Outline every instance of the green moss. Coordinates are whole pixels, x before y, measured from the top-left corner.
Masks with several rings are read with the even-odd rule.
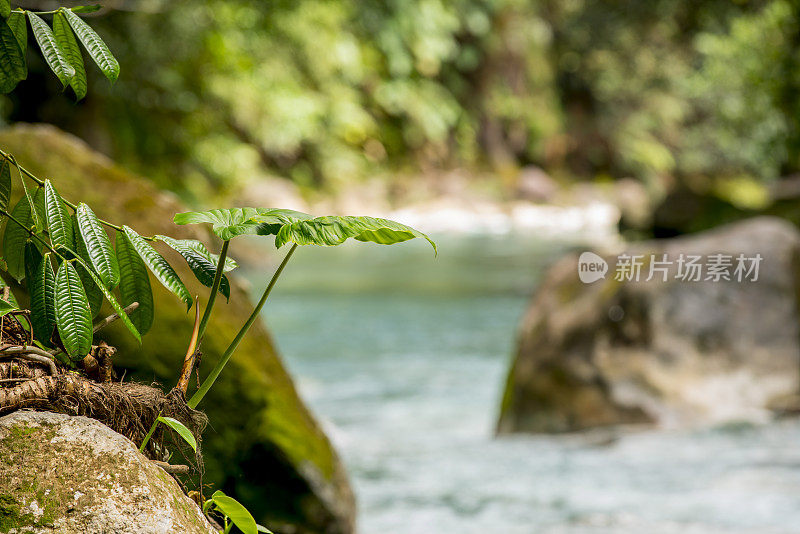
[[[33,515],[29,513],[25,514],[21,513],[21,507],[17,500],[12,495],[4,494],[0,494],[0,531],[7,532],[11,529],[35,524]]]

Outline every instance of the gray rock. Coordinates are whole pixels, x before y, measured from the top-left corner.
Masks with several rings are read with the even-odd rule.
[[[217,532],[203,516],[198,505],[186,496],[172,477],[141,454],[131,441],[95,420],[46,412],[19,411],[0,418],[0,507],[0,531],[12,534],[32,533],[89,534],[165,534],[169,533],[208,534]]]
[[[800,340],[798,306],[800,235],[795,227],[776,218],[759,217],[687,237],[643,243],[630,248],[627,253],[672,260],[664,282],[660,273],[648,282],[649,262],[645,263],[640,281],[615,281],[616,254],[606,256],[610,269],[605,278],[586,285],[578,280],[578,254],[563,259],[549,270],[521,324],[516,358],[508,378],[498,425],[498,432],[562,432],[615,424],[658,423],[666,426],[768,417],[770,404],[797,393],[800,386]],[[689,281],[675,279],[679,254],[707,256],[715,254],[762,256],[757,281],[709,280]]]

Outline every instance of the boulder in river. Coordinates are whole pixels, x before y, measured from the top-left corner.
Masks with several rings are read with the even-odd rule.
[[[645,242],[626,249],[627,256],[641,255],[643,263],[639,281],[618,274],[619,255],[605,255],[597,261],[609,264],[607,274],[590,283],[582,283],[578,277],[579,255],[573,254],[552,265],[538,289],[520,327],[516,357],[508,377],[498,424],[498,432],[564,432],[617,424],[656,423],[669,426],[741,419],[759,419],[768,416],[770,405],[797,394],[800,387],[800,316],[797,309],[800,284],[800,234],[793,225],[774,217],[758,217],[690,236]],[[700,280],[685,277],[690,256],[700,256]],[[735,272],[740,254],[745,260],[745,269],[752,269],[748,259],[759,257],[756,281],[752,272]],[[729,279],[712,274],[723,269],[709,267],[718,255],[732,263],[725,270]],[[654,276],[647,281],[652,266]]]

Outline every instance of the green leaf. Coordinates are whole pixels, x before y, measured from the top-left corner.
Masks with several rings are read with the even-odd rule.
[[[51,346],[50,340],[56,326],[55,307],[54,299],[55,275],[48,254],[43,256],[33,243],[29,241],[25,246],[25,267],[27,284],[30,300],[31,317],[34,337],[40,342],[47,346]]]
[[[292,210],[263,208],[251,208],[216,209],[203,212],[186,212],[175,215],[174,222],[181,225],[189,224],[210,223],[215,234],[223,240],[228,240],[240,235],[267,235],[274,234],[284,225],[296,221],[310,218],[310,215]]]
[[[105,298],[109,303],[114,311],[119,315],[122,322],[135,338],[141,343],[141,336],[138,330],[134,325],[128,315],[110,291],[104,286],[102,281],[86,261],[81,258],[75,251],[66,249],[74,258],[74,259],[92,279],[102,292]]]
[[[19,304],[13,293],[12,294],[11,289],[5,282],[1,277],[0,279],[0,290],[4,290],[7,286],[9,288],[8,297],[7,301],[13,305],[19,308]]]
[[[7,270],[18,282],[25,277],[24,258],[24,247],[30,236],[28,230],[36,229],[31,207],[31,203],[26,197],[22,197],[12,209],[11,214],[14,218],[22,223],[23,228],[11,219],[7,220],[3,241],[3,256],[7,265]],[[36,207],[36,211],[40,211],[44,196],[42,190],[38,188],[32,202]]]
[[[64,87],[68,86],[75,75],[75,70],[70,64],[63,52],[58,45],[51,29],[42,19],[31,11],[27,11],[28,16],[34,36],[38,44],[47,63],[61,82]]]
[[[179,421],[173,418],[159,416],[157,420],[168,426],[177,432],[192,448],[196,452],[197,448],[197,444],[194,436],[188,428]]]
[[[44,190],[47,225],[51,240],[54,247],[62,246],[71,249],[75,249],[75,240],[69,213],[63,200],[49,180],[45,180]]]
[[[62,11],[65,15],[70,25],[94,61],[106,77],[113,83],[118,79],[120,68],[118,62],[99,35],[86,23],[71,10],[66,9]]]
[[[95,284],[93,278],[83,269],[77,269],[87,295],[93,319],[100,313],[103,300],[103,293],[97,284]],[[78,223],[77,217],[74,213],[71,218],[73,230],[75,237],[77,255],[86,263],[91,264],[91,259],[85,243],[81,235]]]
[[[235,526],[241,530],[245,534],[258,534],[257,526],[255,520],[246,508],[236,500],[220,491],[216,491],[211,498],[218,509],[233,522]]]
[[[130,314],[131,319],[141,334],[147,333],[152,326],[154,315],[154,305],[152,291],[146,266],[139,256],[130,240],[124,232],[116,231],[116,255],[118,260],[120,272],[120,282],[119,286],[120,296],[125,306],[135,302],[139,303],[139,307]]]
[[[278,249],[288,242],[292,242],[301,245],[337,246],[350,238],[365,242],[369,241],[380,244],[393,244],[416,238],[422,238],[428,241],[436,252],[436,244],[426,235],[408,226],[390,220],[367,217],[337,216],[327,216],[295,222],[284,226],[276,234],[275,245]]]
[[[63,261],[56,275],[55,288],[55,309],[56,321],[60,338],[65,350],[73,361],[81,359],[88,354],[91,349],[93,330],[90,308],[79,275],[70,261]]]
[[[217,265],[219,261],[219,255],[210,253],[204,244],[197,240],[188,239],[186,240],[181,240],[181,243],[190,248],[210,261],[215,265]],[[226,273],[238,268],[238,263],[229,256],[226,257],[225,265],[222,271]]]
[[[257,532],[261,533],[272,534],[273,534],[272,531],[271,531],[265,527],[259,524],[257,526]]]
[[[79,230],[85,244],[91,264],[99,275],[105,285],[109,289],[115,288],[119,283],[120,277],[119,266],[108,236],[95,214],[86,204],[80,203],[76,209],[76,213]]]
[[[27,21],[25,17],[25,13],[21,10],[14,10],[7,19],[7,23],[16,37],[22,53],[23,63],[27,48]],[[27,65],[25,68],[25,78],[27,75]]]
[[[92,13],[100,10],[103,7],[100,5],[88,5],[84,6],[76,6],[69,9],[75,13],[79,13],[83,14]]]
[[[19,82],[27,77],[27,67],[24,54],[19,41],[15,33],[9,25],[10,20],[0,20],[0,92],[7,93],[14,89]]]
[[[165,259],[137,233],[128,226],[123,226],[123,230],[138,254],[142,259],[161,284],[186,303],[187,309],[191,308],[193,299],[183,283],[175,271]]]
[[[0,299],[0,317],[3,317],[14,310],[18,310],[19,308],[17,305],[2,299]]]
[[[9,161],[5,159],[0,163],[0,209],[7,210],[10,199],[12,186],[11,177],[11,165]]]
[[[57,43],[67,58],[70,64],[75,69],[75,74],[70,83],[71,86],[78,100],[83,99],[87,92],[87,79],[82,54],[74,35],[62,11],[60,11],[54,14],[53,23],[53,30]]]
[[[198,280],[206,287],[212,287],[216,272],[217,264],[211,260],[210,255],[206,249],[206,255],[198,251],[199,247],[205,248],[199,241],[193,240],[178,240],[162,235],[157,235],[156,239],[160,240],[177,252],[183,257]],[[220,281],[219,290],[228,300],[230,296],[230,286],[227,277],[223,275]]]
[[[11,11],[11,7],[9,1],[7,0],[0,0],[0,17],[4,18],[4,19],[8,17],[9,16]]]

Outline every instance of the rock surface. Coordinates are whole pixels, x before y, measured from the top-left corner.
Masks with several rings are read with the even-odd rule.
[[[217,532],[203,516],[198,505],[186,496],[173,478],[142,455],[130,440],[92,419],[45,412],[19,411],[0,418],[0,532],[12,534],[35,533],[83,534],[102,533],[127,534],[164,534],[178,532],[189,534],[209,534]]]
[[[765,417],[771,403],[798,393],[800,382],[800,340],[798,306],[800,235],[794,226],[775,218],[759,217],[688,237],[648,242],[633,247],[626,252],[673,261],[665,282],[660,271],[648,282],[649,263],[646,259],[640,281],[615,281],[617,254],[604,256],[610,266],[605,278],[585,285],[578,279],[578,254],[572,255],[555,264],[542,282],[521,325],[516,358],[508,377],[498,425],[498,432],[565,432],[607,425],[655,422],[666,426]],[[712,280],[690,281],[675,279],[679,254],[707,256],[715,254],[762,256],[757,281]]]
[[[345,534],[353,531],[355,512],[354,499],[343,468],[331,444],[297,394],[265,327],[256,323],[200,407],[207,413],[211,422],[204,435],[203,449],[206,471],[203,481],[236,497],[252,511],[258,520],[276,532]],[[176,226],[171,222],[174,213],[187,210],[174,196],[155,189],[152,184],[123,170],[76,138],[49,126],[20,125],[0,132],[0,147],[16,156],[19,162],[39,177],[51,179],[63,197],[87,202],[100,217],[126,223],[145,236],[160,233],[179,238],[195,238],[207,241],[208,235],[199,227]],[[131,377],[146,383],[157,380],[167,389],[175,385],[193,320],[180,302],[151,277],[151,282],[158,305],[154,325],[139,347],[124,328],[108,329],[107,340],[119,349],[114,363]],[[209,371],[251,311],[250,300],[232,272],[230,303],[219,299],[203,344],[202,373]],[[160,246],[160,251],[171,259],[192,295],[208,296],[208,289],[198,284],[182,259]]]

